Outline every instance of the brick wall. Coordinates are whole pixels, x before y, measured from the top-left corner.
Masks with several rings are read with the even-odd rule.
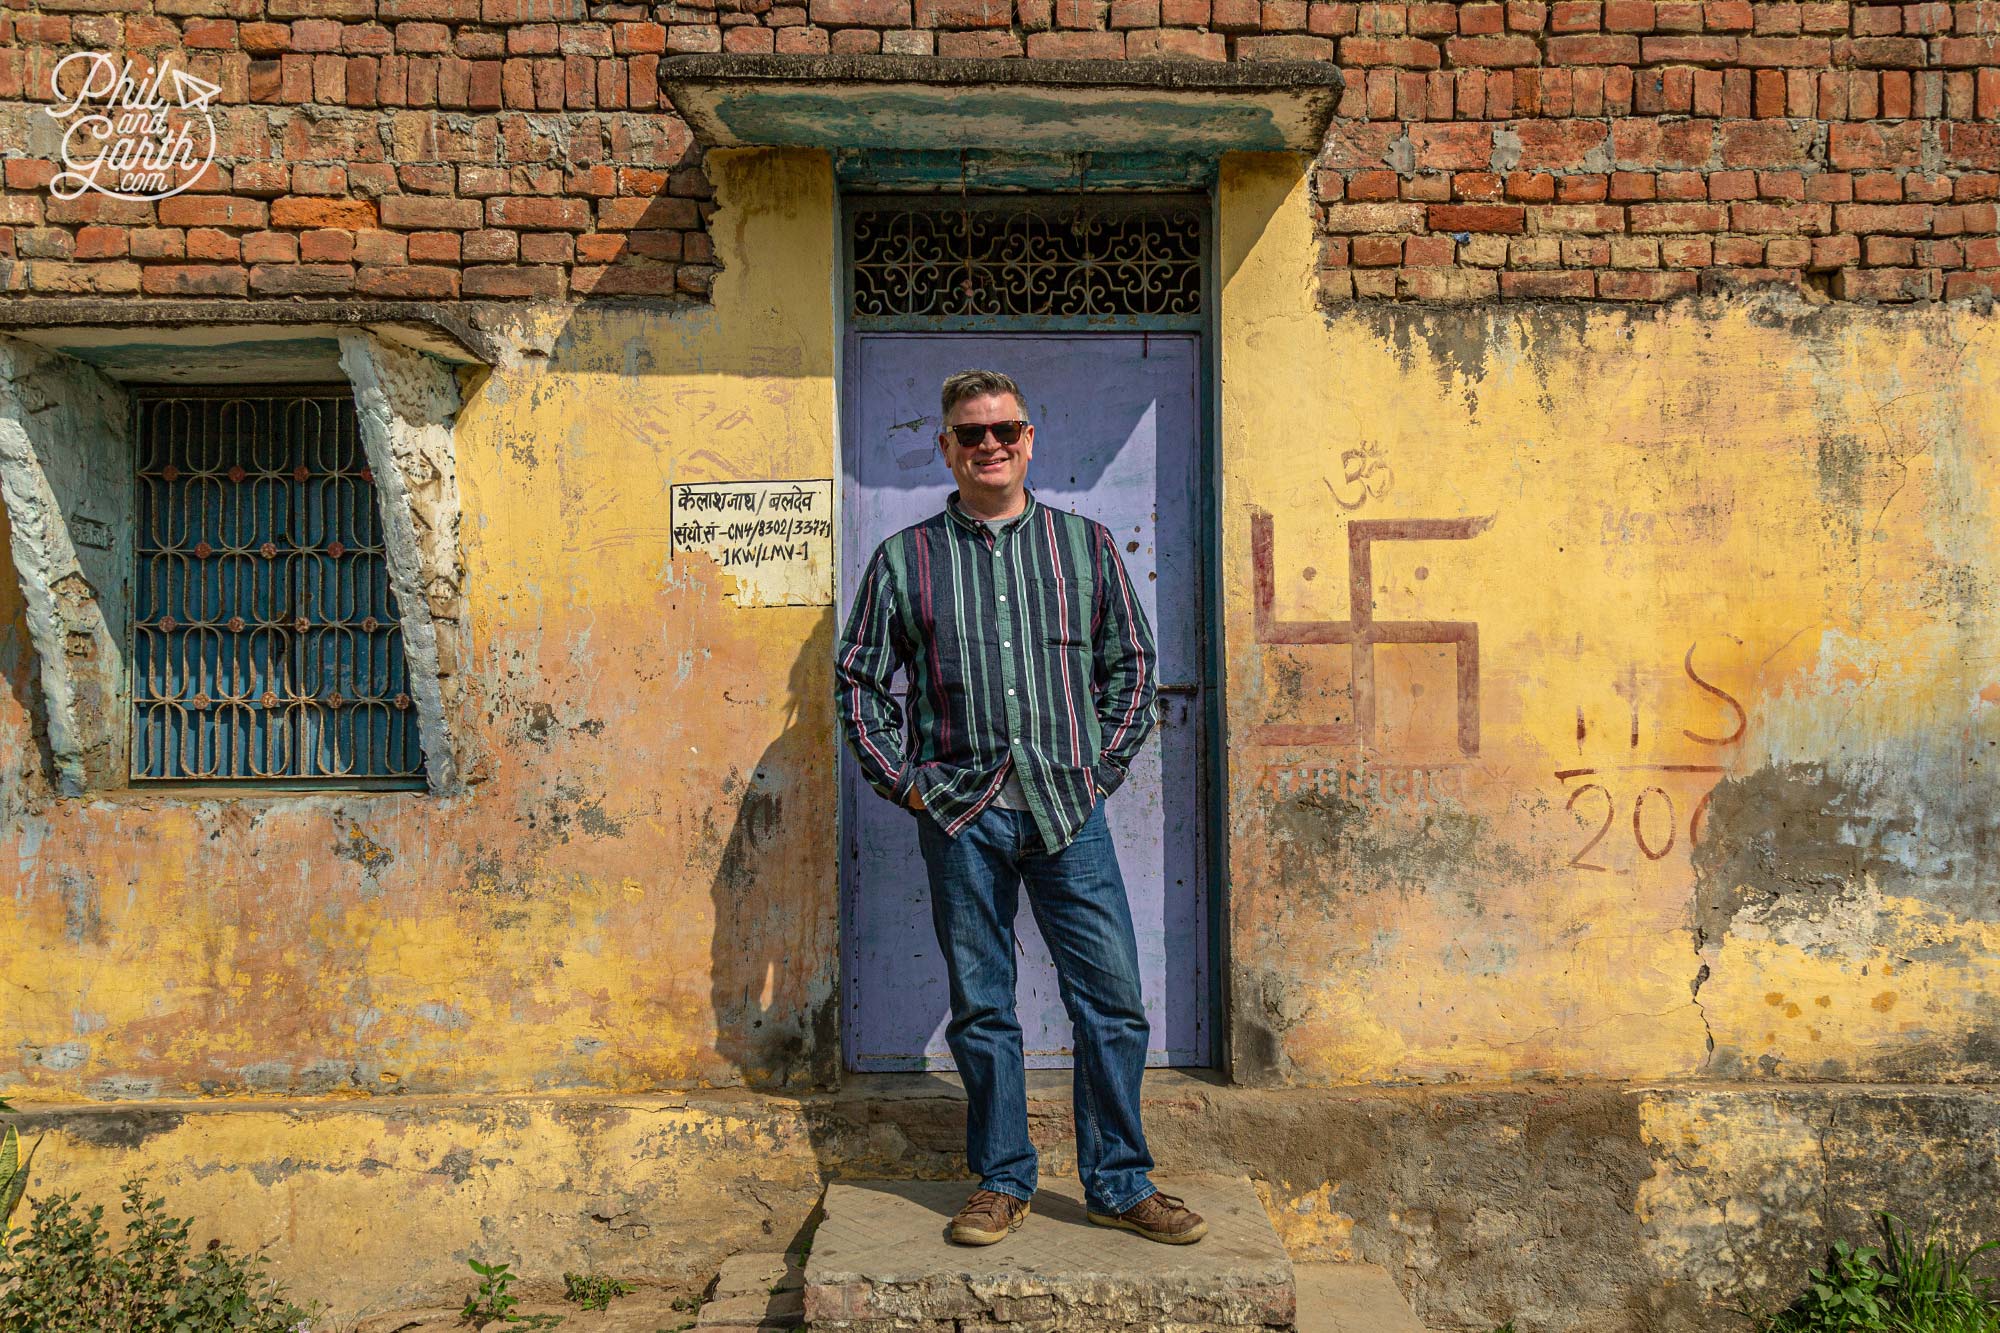
[[[1784,282],[1830,298],[1902,301],[1968,295],[2000,288],[1995,211],[2000,169],[2000,1],[1920,4],[1673,3],[1644,0],[1388,4],[1282,0],[697,0],[661,5],[584,4],[578,0],[37,0],[33,9],[0,7],[0,282],[12,293],[260,296],[349,294],[436,299],[705,294],[714,272],[705,226],[711,193],[687,128],[661,106],[656,73],[663,53],[733,51],[1337,61],[1349,82],[1314,178],[1328,299],[1549,297],[1648,300],[1743,282]],[[157,203],[50,198],[55,123],[42,114],[57,60],[73,50],[113,50],[144,64],[170,49],[189,72],[218,84],[218,163],[195,191]]]

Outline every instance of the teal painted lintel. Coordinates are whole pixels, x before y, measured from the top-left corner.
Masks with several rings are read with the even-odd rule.
[[[834,154],[837,179],[850,189],[1020,190],[1049,191],[1114,190],[1203,190],[1213,183],[1216,159],[1209,155],[1145,152],[1011,153],[994,150],[891,150],[841,149]]]

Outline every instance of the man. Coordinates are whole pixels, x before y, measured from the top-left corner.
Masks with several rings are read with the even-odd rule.
[[[1024,484],[1035,438],[1018,385],[1003,373],[973,370],[953,375],[943,384],[940,451],[958,485],[942,512],[885,540],[871,558],[836,651],[836,685],[843,730],[875,791],[916,812],[937,937],[947,966],[952,1016],[945,1035],[968,1093],[967,1158],[980,1183],[950,1225],[951,1239],[972,1245],[998,1242],[1025,1221],[1037,1183],[1037,1154],[1028,1137],[1022,1035],[1015,1011],[1015,919],[1021,882],[1056,965],[1061,995],[1074,1027],[1074,1107],[1078,1162],[1090,1221],[1171,1243],[1197,1242],[1207,1229],[1201,1216],[1152,1185],[1138,1098],[1151,1027],[1143,1011],[1131,914],[1103,809],[1151,727],[1155,687],[1152,633],[1110,532],[1098,522],[1038,503]],[[889,687],[898,666],[908,672],[907,715]]]

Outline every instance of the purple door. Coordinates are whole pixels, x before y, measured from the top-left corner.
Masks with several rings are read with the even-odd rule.
[[[849,339],[843,456],[839,616],[844,624],[860,572],[882,538],[940,510],[954,483],[937,450],[940,384],[950,373],[973,366],[1004,371],[1021,383],[1038,437],[1027,480],[1039,500],[1102,521],[1114,532],[1155,633],[1159,653],[1160,723],[1107,808],[1136,927],[1153,1065],[1209,1065],[1210,970],[1205,870],[1201,546],[1196,503],[1201,361],[1198,336],[1190,334],[865,334]],[[842,747],[843,1038],[849,1068],[864,1071],[954,1068],[943,1033],[949,1017],[948,986],[935,938],[914,820],[868,789]],[[1018,1008],[1028,1067],[1068,1067],[1073,1033],[1024,886],[1018,918]]]

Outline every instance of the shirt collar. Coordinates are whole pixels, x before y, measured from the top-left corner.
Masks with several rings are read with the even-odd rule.
[[[964,511],[959,502],[959,491],[953,490],[947,498],[945,507],[948,514],[969,531],[977,532],[985,528],[984,522]],[[1010,531],[1034,512],[1038,505],[1031,488],[1024,488],[1025,505],[1023,511],[1008,521],[1003,531]]]

